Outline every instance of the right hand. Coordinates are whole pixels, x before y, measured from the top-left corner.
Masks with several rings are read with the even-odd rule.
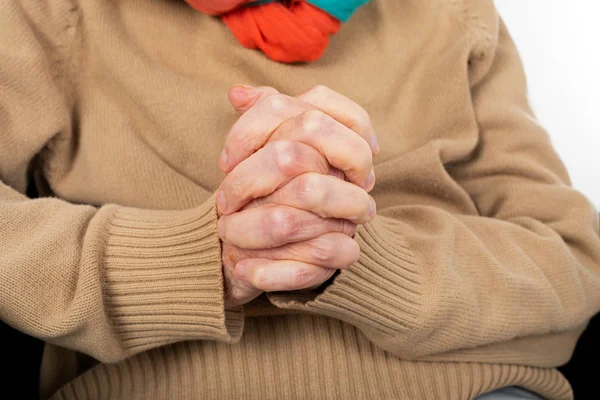
[[[317,287],[325,282],[339,269],[347,268],[358,260],[360,252],[358,244],[352,237],[357,226],[345,220],[335,219],[322,219],[313,214],[290,207],[272,205],[254,209],[252,213],[238,217],[246,220],[246,224],[239,226],[234,222],[221,222],[222,226],[227,226],[223,231],[223,266],[225,290],[225,305],[227,309],[247,303],[264,292],[300,290]],[[274,248],[248,249],[235,244],[245,243],[267,243],[274,242],[285,243]],[[263,229],[249,231],[249,225]]]
[[[240,211],[221,216],[218,227],[223,246],[223,262],[226,290],[225,301],[228,308],[246,303],[264,292],[305,289],[317,286],[329,279],[337,269],[347,268],[357,260],[360,252],[358,245],[352,238],[358,225],[374,219],[375,203],[365,190],[343,179],[340,171],[332,168],[318,151],[304,143],[292,141],[272,141],[241,163],[225,178],[220,189],[231,197],[252,199]]]
[[[285,140],[294,140],[310,145],[319,151],[332,166],[342,171],[346,179],[368,191],[372,190],[375,180],[372,158],[380,149],[369,115],[361,106],[344,96],[324,86],[317,86],[295,98],[280,93],[273,88],[267,87],[248,88],[239,86],[230,89],[229,100],[242,115],[232,128],[227,136],[218,166],[227,174],[270,141]]]
[[[339,120],[354,123],[358,105],[328,90],[320,89],[314,93],[308,92],[304,95],[313,105],[298,100],[286,101],[291,111],[279,108],[276,114],[278,119],[286,115],[292,121],[276,123],[262,112],[246,112],[243,126],[268,143],[249,157],[242,153],[249,151],[244,140],[235,140],[248,135],[242,131],[230,134],[229,151],[235,165],[219,189],[219,210],[225,214],[219,221],[219,232],[223,242],[223,257],[226,291],[226,306],[231,307],[246,303],[264,291],[296,290],[317,286],[327,280],[337,269],[347,267],[358,259],[360,249],[352,237],[358,224],[370,221],[375,214],[375,203],[363,188],[344,180],[347,176],[344,172],[330,166],[330,158],[352,170],[370,171],[373,164],[366,165],[363,161],[371,158],[369,147],[360,145],[360,136],[350,129],[333,128],[338,136],[322,135],[331,131],[333,118],[325,118],[311,119],[308,131],[304,113],[297,110],[315,110],[315,105],[326,103],[319,96],[326,95],[331,99],[326,104],[331,108],[332,98],[339,98],[338,104],[344,106],[331,110]],[[276,93],[273,89],[258,88],[252,91],[264,100]],[[277,140],[269,141],[270,130],[282,124],[292,129],[278,129]],[[368,120],[359,129],[366,137],[372,130]],[[259,108],[276,103],[250,100]],[[251,111],[255,106],[241,107],[232,101],[239,111]],[[236,150],[235,142],[242,144]],[[359,154],[364,150],[368,153],[363,156]],[[354,149],[345,153],[341,149]]]

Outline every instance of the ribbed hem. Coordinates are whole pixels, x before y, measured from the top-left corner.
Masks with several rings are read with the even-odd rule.
[[[205,339],[233,342],[240,338],[243,330],[243,316],[241,308],[225,312],[220,240],[216,232],[217,214],[214,196],[201,207],[182,211],[162,211],[144,210],[124,207],[117,209],[110,222],[105,257],[104,286],[108,312],[121,340],[125,352],[129,355],[155,347],[184,340]]]
[[[545,399],[566,400],[573,398],[568,382],[557,370],[522,366],[467,362],[438,362],[410,361],[395,357],[377,347],[352,325],[330,318],[307,315],[289,315],[273,317],[248,318],[242,340],[234,345],[211,341],[180,343],[140,354],[115,364],[100,364],[89,370],[61,389],[54,398],[83,400],[104,399],[116,400],[187,399],[311,399],[418,399],[469,400],[502,387],[518,386],[536,393]]]
[[[386,220],[377,218],[370,223],[359,227],[355,237],[361,249],[361,255],[358,261],[348,269],[342,271],[321,294],[312,294],[292,292],[268,294],[270,301],[276,306],[281,308],[303,310],[329,316],[343,320],[361,328],[367,334],[371,332],[390,341],[389,345],[397,350],[410,344],[401,342],[403,338],[402,332],[410,332],[418,329],[418,324],[422,310],[422,268],[417,262],[412,250],[402,238],[399,225],[389,224]]]

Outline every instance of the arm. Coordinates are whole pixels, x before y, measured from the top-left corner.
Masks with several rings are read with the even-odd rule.
[[[54,344],[84,352],[104,362],[115,361],[147,349],[178,341],[197,339],[234,341],[242,335],[243,319],[240,310],[224,311],[223,283],[220,242],[216,232],[217,214],[213,197],[196,209],[177,211],[155,211],[108,205],[99,208],[75,205],[56,199],[29,199],[24,195],[28,182],[28,170],[39,151],[57,136],[71,134],[71,108],[61,69],[67,61],[69,36],[74,21],[67,1],[40,2],[32,1],[0,1],[0,147],[0,290],[0,318],[14,328]]]
[[[566,174],[545,133],[535,120],[527,104],[524,75],[518,54],[505,28],[502,24],[485,46],[483,57],[472,61],[472,100],[475,125],[472,141],[453,137],[454,132],[443,132],[449,136],[421,150],[437,162],[430,167],[447,173],[438,180],[454,180],[446,186],[459,186],[473,204],[473,213],[452,212],[451,196],[436,198],[432,206],[431,194],[418,198],[419,184],[405,175],[407,158],[388,161],[385,168],[394,170],[390,175],[402,180],[402,190],[407,191],[414,185],[413,205],[398,205],[406,196],[397,185],[389,185],[382,200],[377,198],[380,210],[374,221],[358,228],[356,238],[362,253],[358,263],[340,273],[322,294],[270,294],[271,301],[279,307],[298,309],[330,316],[354,324],[376,344],[400,357],[465,361],[491,361],[546,366],[554,366],[566,361],[582,327],[600,307],[600,243],[596,211],[583,196],[569,187]],[[456,153],[471,142],[473,146],[466,160],[449,167],[442,160],[444,152]],[[380,183],[385,184],[384,174],[378,173]]]

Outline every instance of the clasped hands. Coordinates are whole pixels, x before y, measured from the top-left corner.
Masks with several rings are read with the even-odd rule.
[[[376,212],[375,202],[369,194],[375,183],[372,157],[380,150],[368,113],[353,101],[326,87],[318,86],[297,97],[287,96],[270,87],[235,86],[229,90],[229,101],[242,114],[228,134],[218,165],[227,175],[217,191],[218,232],[223,244],[223,269],[225,284],[225,308],[232,308],[248,302],[264,292],[298,290],[316,287],[328,280],[336,271],[352,265],[359,258],[360,248],[353,238],[357,225],[372,221]]]

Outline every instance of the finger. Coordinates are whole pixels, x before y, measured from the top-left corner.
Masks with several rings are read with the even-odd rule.
[[[228,264],[234,265],[241,260],[251,258],[260,258],[274,260],[293,260],[315,265],[326,268],[343,269],[353,264],[357,261],[360,254],[360,248],[357,242],[350,237],[341,233],[327,233],[318,237],[306,241],[289,244],[271,249],[246,250],[237,248],[231,256],[227,255]]]
[[[298,176],[271,194],[260,200],[260,204],[281,204],[312,212],[323,218],[336,218],[349,220],[356,224],[363,224],[372,220],[376,212],[376,206],[372,197],[364,190],[353,184],[334,177],[312,172]]]
[[[253,87],[245,85],[237,85],[230,88],[228,92],[228,98],[230,102],[237,111],[243,114],[260,101],[269,96],[279,94],[279,92],[274,88],[265,86],[261,87]]]
[[[368,144],[354,132],[328,115],[318,110],[309,110],[297,116],[284,122],[273,134],[269,140],[275,141],[283,139],[302,142],[315,148],[326,158],[330,165],[341,170],[350,181],[368,191],[372,190],[375,183],[375,176],[372,161],[372,154]]]
[[[326,159],[315,149],[309,145],[292,141],[277,141],[268,144],[238,165],[222,182],[217,198],[217,203],[220,213],[227,215],[237,211],[252,199],[266,196],[295,177],[307,172],[314,172],[324,174],[333,173]]]
[[[224,298],[225,308],[230,309],[246,303],[259,296],[262,292],[254,287],[248,282],[238,279],[235,273],[235,264],[231,265],[225,265],[224,263],[223,268]]]
[[[277,94],[265,97],[244,113],[233,126],[227,136],[219,161],[219,166],[225,173],[229,173],[234,167],[247,158],[266,143],[273,131],[286,120],[295,116],[312,107],[306,103],[282,94]]]
[[[235,271],[236,276],[241,280],[248,282],[257,289],[268,292],[299,290],[309,288],[321,284],[326,281],[335,273],[336,269],[323,268],[318,266],[297,261],[287,260],[247,259],[237,264]]]
[[[275,89],[267,87],[253,88],[248,88],[244,86],[237,86],[230,90],[230,100],[234,106],[244,113],[232,128],[229,133],[219,160],[219,167],[228,174],[236,165],[265,144],[274,130],[283,122],[307,110],[320,108],[351,129],[357,129],[357,133],[367,141],[375,154],[379,150],[368,113],[357,104],[329,89],[319,86],[302,95],[307,101],[280,94]],[[327,105],[327,95],[331,100],[333,104]]]
[[[380,150],[377,137],[374,131],[370,117],[366,110],[356,103],[345,96],[323,85],[318,85],[297,97],[299,99],[315,107],[325,113],[329,115],[355,132],[365,140],[370,146],[373,154],[377,154]]]
[[[290,243],[300,242],[321,236],[326,233],[337,232],[352,236],[356,229],[356,225],[347,220],[339,219],[324,219],[313,213],[291,207],[279,205],[267,205],[262,207],[252,208],[229,215],[220,217],[218,224],[218,232],[222,241],[244,249],[268,249],[278,247]]]

